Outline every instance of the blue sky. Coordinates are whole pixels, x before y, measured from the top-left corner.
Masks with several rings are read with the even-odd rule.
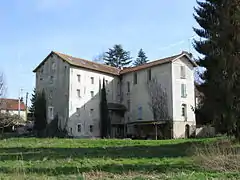
[[[0,69],[5,75],[7,86],[7,97],[13,98],[17,98],[19,89],[23,88],[23,94],[27,92],[31,93],[35,85],[35,77],[32,71],[48,54],[52,50],[91,60],[96,56],[116,44],[122,44],[125,50],[131,51],[131,56],[135,58],[139,49],[143,48],[147,55],[151,60],[179,53],[183,50],[189,50],[196,54],[191,46],[189,49],[189,40],[194,34],[192,27],[197,25],[193,17],[193,7],[197,5],[195,0],[109,0],[10,0],[1,2],[0,11],[0,22],[1,26],[0,41]]]

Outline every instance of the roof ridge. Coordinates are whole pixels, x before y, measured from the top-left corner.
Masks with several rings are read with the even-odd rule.
[[[61,55],[67,56],[78,59],[92,63],[98,65],[104,66],[115,69],[115,70],[119,70],[119,68],[118,68],[104,64],[99,63],[89,60],[77,57],[72,56],[67,54],[55,51],[52,51],[53,53]]]

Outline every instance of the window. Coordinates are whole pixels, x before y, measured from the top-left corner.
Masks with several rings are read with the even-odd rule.
[[[130,90],[130,82],[128,80],[127,85],[127,91],[129,94]]]
[[[80,91],[80,89],[77,89],[77,95],[80,99],[81,96]]]
[[[182,116],[185,117],[186,117],[187,114],[186,111],[187,113],[186,108],[186,104],[182,104]]]
[[[90,116],[93,116],[94,109],[90,109]]]
[[[54,119],[54,107],[50,106],[48,108],[48,117],[50,120]]]
[[[81,81],[81,75],[78,74],[77,77],[78,82],[80,83]]]
[[[127,103],[127,108],[129,112],[130,110],[130,100],[128,100]]]
[[[54,62],[52,62],[52,69],[53,71],[56,70],[56,63]]]
[[[49,99],[51,100],[53,96],[53,92],[54,91],[50,90],[49,95]]]
[[[181,84],[181,96],[182,98],[186,98],[187,97],[186,90],[186,84]]]
[[[90,91],[91,97],[94,97],[94,91]]]
[[[52,85],[54,77],[52,76],[50,76],[50,82]]]
[[[77,132],[79,132],[80,133],[82,128],[81,124],[78,124],[77,127]]]
[[[180,77],[183,79],[187,78],[186,77],[185,66],[181,66],[180,69]]]
[[[134,84],[137,84],[137,73],[135,71],[134,76]]]
[[[76,113],[79,117],[80,113],[80,108],[76,108]]]
[[[91,84],[94,84],[94,77],[91,77]]]
[[[138,119],[141,120],[142,118],[142,107],[140,105],[138,108]]]
[[[152,77],[151,70],[150,68],[147,73],[148,75],[148,81],[151,81]]]
[[[70,133],[72,136],[73,132],[73,129],[71,127],[70,129]]]
[[[90,125],[89,127],[89,131],[92,132],[93,132],[93,125]]]

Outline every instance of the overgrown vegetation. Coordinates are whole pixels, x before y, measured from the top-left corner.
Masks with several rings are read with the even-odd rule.
[[[208,144],[194,146],[193,149],[194,155],[194,159],[197,164],[203,168],[207,170],[213,170],[221,172],[230,172],[228,171],[235,172],[240,172],[240,147],[239,147],[235,144],[234,144],[229,140],[223,140]]]
[[[78,139],[66,139],[46,138],[42,139],[32,138],[12,138],[0,141],[1,145],[0,150],[0,177],[3,179],[77,179],[81,178],[86,179],[147,179],[190,179],[230,179],[237,179],[240,173],[229,169],[224,171],[220,170],[207,169],[193,157],[196,153],[188,150],[192,146],[200,147],[215,146],[216,139],[187,139],[152,141],[142,140],[118,140],[100,139],[96,140]],[[222,143],[218,143],[220,147]]]
[[[240,140],[240,105],[239,107],[240,99],[240,61],[239,51],[240,43],[240,5],[239,0],[233,0],[229,1],[223,0],[214,1],[210,0],[203,1],[198,1],[199,8],[195,8],[196,15],[194,16],[201,28],[199,29],[194,28],[195,33],[200,37],[200,41],[195,41],[194,47],[199,53],[203,55],[198,61],[198,64],[207,70],[202,74],[201,78],[203,81],[200,88],[201,92],[204,94],[203,103],[201,110],[204,117],[214,124],[218,131],[222,133],[226,133],[230,136],[233,135]]]

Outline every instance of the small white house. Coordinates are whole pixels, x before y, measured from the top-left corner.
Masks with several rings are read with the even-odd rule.
[[[52,51],[35,69],[36,77],[36,91],[44,90],[47,96],[48,118],[49,123],[57,114],[60,121],[60,127],[67,127],[69,134],[75,137],[100,137],[100,114],[99,110],[100,98],[100,91],[103,80],[105,80],[109,114],[112,126],[112,137],[139,136],[150,136],[157,132],[159,136],[164,135],[167,122],[172,122],[170,137],[175,138],[181,138],[188,137],[194,132],[196,124],[194,111],[195,105],[194,80],[194,69],[197,65],[192,59],[190,54],[186,52],[162,59],[150,62],[140,66],[120,69],[74,57],[64,54]],[[166,92],[167,98],[167,108],[169,120],[155,120],[149,104],[149,93],[146,87],[147,83],[154,77],[161,85]]]
[[[27,120],[26,107],[24,103],[22,102],[19,103],[18,99],[13,99],[1,98],[0,101],[0,113],[8,113],[12,115],[19,115],[20,113],[20,117],[24,120],[26,121]]]

